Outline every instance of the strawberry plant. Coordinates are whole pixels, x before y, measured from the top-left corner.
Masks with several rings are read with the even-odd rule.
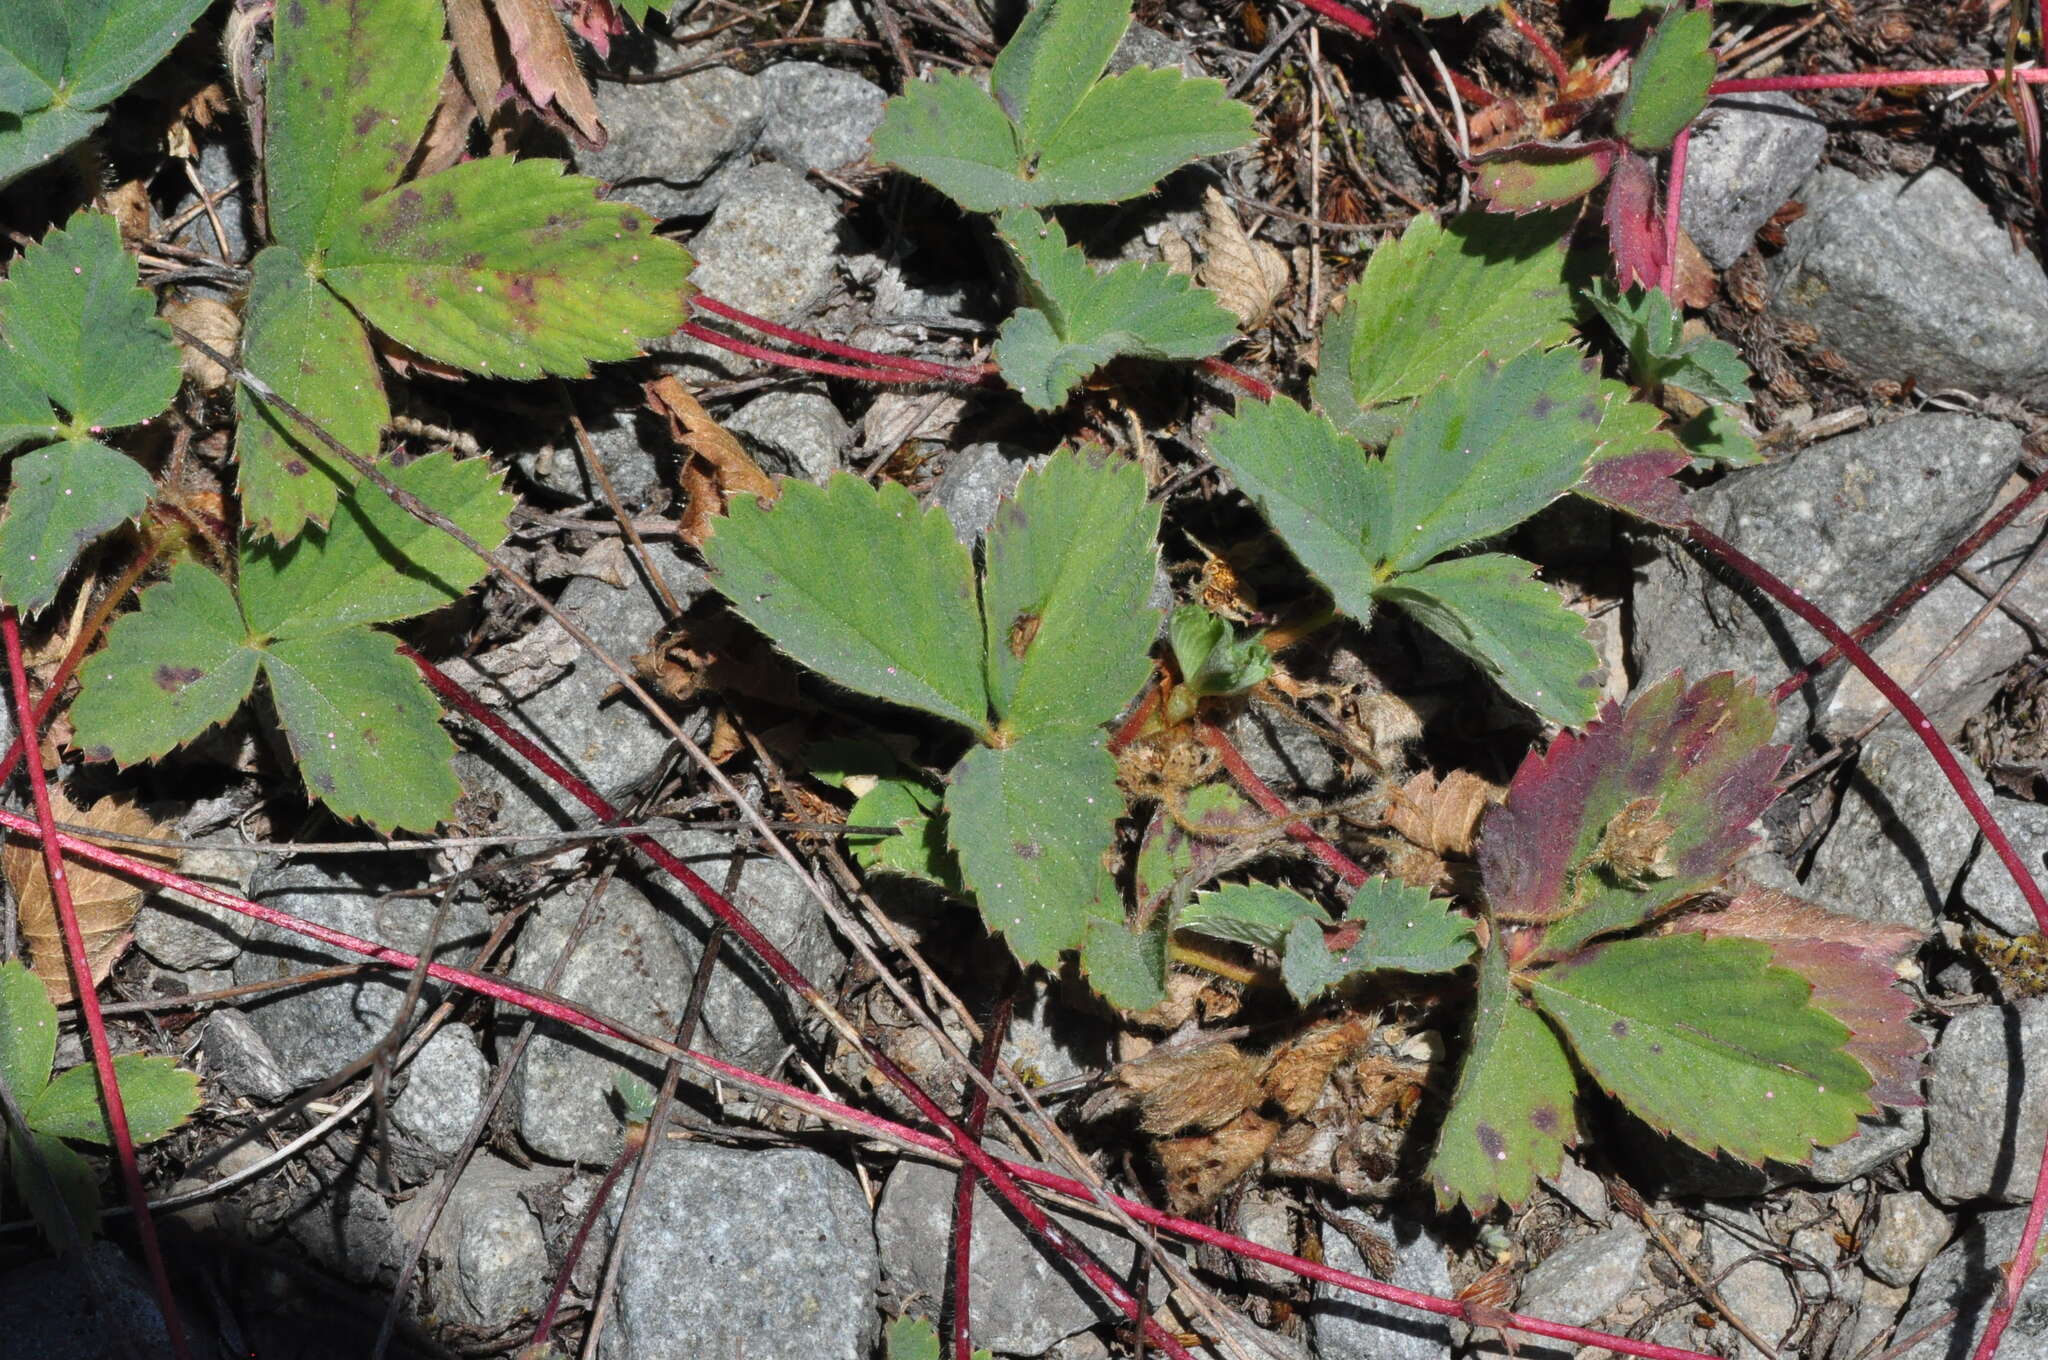
[[[451,812],[461,790],[451,768],[454,746],[439,724],[439,709],[413,666],[398,654],[395,640],[371,628],[433,610],[466,592],[487,570],[481,560],[438,530],[408,515],[376,487],[361,487],[341,499],[329,525],[282,545],[245,532],[233,584],[196,562],[181,563],[110,629],[106,648],[88,664],[72,715],[78,742],[88,755],[127,764],[160,757],[234,715],[261,674],[308,793],[341,816],[359,818],[380,830],[431,829]],[[508,529],[511,501],[488,464],[443,453],[426,456],[391,472],[393,482],[436,508],[489,548],[502,543]]]
[[[106,107],[162,59],[207,7],[207,0],[12,0],[0,9],[0,187],[45,164],[90,134],[105,119]]]
[[[981,579],[943,511],[921,511],[905,487],[837,475],[822,488],[787,480],[772,509],[738,499],[705,546],[715,582],[737,612],[798,661],[836,684],[941,718],[977,740],[947,774],[942,806],[946,844],[985,919],[1023,961],[1052,965],[1069,949],[1107,967],[1123,942],[1123,914],[1104,862],[1123,803],[1103,729],[1144,684],[1158,614],[1144,605],[1156,571],[1158,510],[1148,502],[1142,470],[1090,448],[1062,451],[1020,483],[984,538]],[[908,866],[943,882],[930,829],[932,794],[901,780],[886,786],[896,806],[872,804],[860,815],[892,823],[928,821],[903,837]]]
[[[998,58],[985,91],[968,76],[946,72],[892,100],[872,139],[877,159],[916,174],[969,210],[1001,214],[996,228],[1016,263],[1026,303],[1004,323],[993,355],[1001,374],[1037,409],[1057,408],[1092,371],[1116,356],[1194,359],[1216,354],[1236,335],[1236,320],[1208,293],[1159,266],[1123,262],[1098,275],[1055,222],[1032,210],[1062,204],[1115,202],[1149,192],[1161,177],[1192,160],[1242,147],[1252,135],[1251,110],[1225,96],[1221,82],[1141,67],[1105,79],[1103,73],[1131,22],[1131,0],[1065,0],[1032,8]]]
[[[154,494],[153,480],[136,462],[100,441],[108,431],[153,420],[167,409],[180,383],[180,361],[169,330],[154,314],[153,298],[137,284],[136,261],[123,249],[112,217],[82,213],[18,258],[0,290],[0,454],[17,447],[4,514],[0,514],[0,598],[32,613],[48,605],[80,552],[116,524],[142,514]]]
[[[26,1128],[7,1127],[7,1158],[17,1190],[50,1240],[61,1243],[71,1238],[66,1223],[89,1235],[97,1230],[99,1216],[98,1177],[91,1165],[69,1145],[74,1141],[104,1145],[111,1141],[94,1070],[89,1062],[52,1076],[58,1035],[57,1011],[36,976],[15,959],[0,964],[0,1076],[23,1116]],[[166,1057],[123,1055],[112,1060],[134,1142],[144,1143],[160,1139],[184,1124],[199,1105],[198,1079]]]
[[[667,334],[685,319],[689,257],[635,207],[599,201],[596,181],[564,174],[559,162],[491,157],[460,163],[419,179],[405,178],[440,97],[450,58],[439,0],[302,0],[279,9],[266,104],[266,205],[273,244],[256,255],[244,325],[243,362],[252,374],[355,451],[371,454],[390,415],[373,336],[431,363],[507,379],[587,374],[590,362],[638,355],[638,336]],[[279,541],[294,538],[309,523],[324,525],[357,475],[255,390],[241,389],[236,444],[244,524]]]

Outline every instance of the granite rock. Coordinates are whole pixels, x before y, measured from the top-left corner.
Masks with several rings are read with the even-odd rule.
[[[392,1104],[392,1119],[399,1129],[447,1156],[459,1151],[470,1127],[481,1110],[491,1071],[471,1030],[459,1025],[443,1024],[405,1067],[405,1088]]]
[[[1935,1047],[1928,1086],[1929,1141],[1920,1161],[1928,1193],[1937,1201],[1950,1204],[1983,1199],[2022,1204],[2033,1196],[2044,1140],[2048,1140],[2048,1101],[2041,1092],[2048,1079],[2048,998],[2031,998],[2010,1006],[1979,1006],[1952,1017]]]
[[[1725,269],[1750,248],[1757,233],[1816,168],[1827,139],[1826,123],[1788,94],[1775,92],[1727,96],[1714,101],[1695,124],[1689,148],[1681,223],[1689,236],[1713,266]]]
[[[1865,743],[1855,772],[1843,790],[1835,822],[1814,854],[1806,885],[1811,895],[1861,919],[1932,930],[1977,843],[1977,826],[1924,746],[1910,732],[1894,727],[1881,730]],[[1980,797],[1991,798],[1989,785],[1966,764],[1965,771]]]
[[[2015,1255],[2028,1210],[2023,1207],[1986,1213],[1937,1257],[1917,1281],[1909,1306],[1895,1329],[1897,1338],[1907,1338],[1951,1309],[1959,1311],[1955,1320],[1903,1354],[1900,1360],[1965,1360],[1972,1355],[1998,1298],[2003,1267]],[[2048,1272],[2037,1268],[2026,1283],[1998,1351],[2001,1360],[2048,1360]]]
[[[1310,1328],[1320,1360],[1449,1360],[1453,1343],[1451,1324],[1441,1318],[1382,1303],[1350,1291],[1318,1283],[1308,1310]],[[1395,1265],[1386,1282],[1421,1292],[1447,1297],[1453,1292],[1444,1242],[1429,1228],[1406,1220],[1367,1219],[1366,1226],[1395,1244]],[[1372,1275],[1353,1241],[1343,1233],[1325,1224],[1320,1234],[1325,1263],[1354,1274]]]
[[[1951,1237],[1953,1226],[1950,1216],[1924,1196],[1910,1190],[1886,1194],[1880,1198],[1875,1225],[1868,1229],[1861,1254],[1865,1269],[1880,1282],[1896,1287],[1909,1286],[1936,1256]]]
[[[737,168],[724,178],[723,196],[709,221],[688,244],[697,261],[691,280],[702,292],[739,310],[777,322],[788,322],[826,297],[842,235],[837,207],[796,170],[775,162]],[[751,366],[751,362],[700,341],[685,339],[672,343],[666,353],[688,376],[731,375]]]
[[[768,471],[785,473],[821,483],[841,466],[841,457],[851,440],[851,430],[833,402],[819,393],[795,391],[771,391],[748,402],[722,423],[764,461]]]
[[[133,924],[137,946],[163,967],[179,971],[220,968],[230,965],[241,952],[250,920],[237,912],[206,902],[180,891],[152,892],[138,911]],[[186,851],[176,867],[179,874],[237,896],[245,896],[259,857],[211,846]]]
[[[766,117],[759,148],[770,156],[801,170],[832,170],[868,157],[870,136],[882,119],[886,92],[855,73],[805,60],[771,65],[757,77],[766,99]]]
[[[603,150],[578,150],[577,170],[614,186],[612,196],[637,205],[658,219],[711,213],[733,180],[719,172],[740,165],[761,135],[768,105],[756,79],[727,67],[715,67],[670,80],[647,83],[597,81],[598,106],[610,135]]]

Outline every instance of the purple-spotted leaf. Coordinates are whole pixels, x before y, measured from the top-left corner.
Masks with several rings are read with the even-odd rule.
[[[1579,144],[1528,143],[1504,149],[1473,161],[1474,189],[1490,211],[1522,214],[1561,206],[1585,197],[1607,179],[1621,149],[1615,142],[1603,140]]]
[[[1628,89],[1617,112],[1615,128],[1619,136],[1638,152],[1658,152],[1669,148],[1676,137],[1705,109],[1716,63],[1710,45],[1713,23],[1711,12],[1673,4],[1647,38],[1635,59]]]
[[[1705,1153],[1726,1155],[1753,1164],[1767,1159],[1802,1164],[1816,1147],[1841,1142],[1855,1133],[1859,1116],[1872,1112],[1871,1076],[1844,1047],[1852,1035],[1847,1026],[1814,1004],[1811,985],[1798,973],[1774,964],[1772,947],[1760,941],[1685,933],[1598,943],[1567,962],[1529,974],[1530,995],[1567,1037],[1583,1068],[1639,1119]]]
[[[1916,1004],[1897,985],[1901,960],[1924,942],[1924,934],[1910,927],[1861,921],[1772,890],[1751,888],[1738,895],[1724,910],[1683,916],[1664,927],[1668,933],[1689,932],[1711,939],[1726,937],[1757,940],[1769,947],[1774,964],[1801,974],[1812,986],[1812,1004],[1847,1026],[1851,1036],[1845,1048],[1872,1076],[1871,1097],[1890,1105],[1918,1106],[1926,1039],[1910,1019]]]
[[[1754,838],[1749,828],[1774,796],[1773,778],[1785,758],[1785,748],[1767,744],[1774,725],[1773,706],[1750,682],[1724,672],[1689,685],[1676,673],[1643,691],[1625,710],[1611,701],[1584,734],[1561,734],[1546,753],[1525,758],[1502,805],[1490,809],[1482,823],[1478,856],[1485,894],[1496,918],[1506,924],[1544,928],[1532,957],[1562,957],[1598,935],[1639,925],[1715,884]]]
[[[1689,515],[1684,499],[1684,488],[1673,478],[1691,464],[1691,454],[1664,425],[1664,413],[1647,402],[1636,400],[1629,388],[1618,382],[1602,378],[1598,389],[1603,408],[1591,465],[1574,491],[1582,496],[1647,521],[1674,527],[1682,524]]]
[[[1237,858],[1233,853],[1264,821],[1264,815],[1226,783],[1204,785],[1187,793],[1177,809],[1161,804],[1145,827],[1134,866],[1134,885],[1140,910],[1149,913],[1159,910],[1177,889],[1183,893],[1216,875]]]
[[[1500,1202],[1518,1206],[1534,1192],[1539,1177],[1556,1174],[1566,1147],[1578,1139],[1576,1100],[1578,1079],[1562,1042],[1545,1019],[1525,1004],[1514,988],[1498,942],[1481,957],[1476,1008],[1457,1083],[1428,1171],[1440,1208],[1463,1202],[1476,1216]]]

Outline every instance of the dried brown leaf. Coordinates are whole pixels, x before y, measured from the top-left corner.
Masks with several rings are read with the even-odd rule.
[[[15,896],[20,932],[29,954],[30,968],[42,981],[53,1003],[72,1001],[74,994],[57,912],[39,846],[26,837],[9,836],[0,857],[0,871]],[[73,860],[66,867],[66,877],[94,981],[103,980],[130,938],[128,931],[145,892],[139,885]],[[53,814],[58,822],[126,836],[161,835],[160,825],[125,796],[103,799],[88,813],[77,808],[58,790],[52,790]],[[122,852],[171,868],[178,862],[176,851],[121,845]]]
[[[1177,1213],[1186,1214],[1205,1208],[1256,1164],[1272,1145],[1281,1125],[1249,1109],[1215,1132],[1162,1141],[1157,1150],[1170,1202]]]
[[[1250,239],[1225,197],[1212,187],[1204,197],[1204,225],[1198,237],[1204,258],[1196,274],[1197,282],[1215,292],[1220,303],[1248,329],[1256,328],[1269,316],[1275,303],[1288,286],[1290,276],[1285,256],[1271,245]]]
[[[1210,1043],[1199,1047],[1156,1050],[1116,1069],[1115,1084],[1136,1097],[1141,1110],[1141,1126],[1153,1134],[1173,1134],[1188,1129],[1210,1131],[1224,1126],[1261,1101],[1263,1095],[1259,1080],[1262,1061],[1230,1043]]]
[[[101,193],[101,200],[107,211],[115,218],[122,242],[132,245],[149,239],[155,233],[148,184],[140,178],[127,180]]]
[[[460,161],[467,152],[470,125],[477,115],[477,109],[464,84],[452,70],[443,76],[440,99],[414,159],[413,172],[421,178],[451,167]]]
[[[234,354],[238,348],[242,320],[236,311],[214,298],[189,297],[166,302],[161,310],[162,316],[223,354]],[[180,342],[183,371],[204,392],[218,392],[228,385],[229,375],[226,369],[199,351]]]
[[[1424,771],[1397,788],[1389,804],[1385,819],[1393,830],[1420,848],[1442,855],[1470,856],[1477,822],[1488,805],[1501,799],[1502,790],[1468,771],[1454,770],[1440,780],[1434,772]]]
[[[483,0],[445,0],[449,32],[455,55],[454,67],[477,110],[487,114],[497,108],[501,94],[511,83],[513,78],[499,34],[492,24]]]
[[[551,0],[492,0],[493,10],[503,30],[512,60],[516,84],[543,116],[596,150],[608,139],[592,91],[579,66]]]
[[[1363,1049],[1371,1037],[1373,1025],[1367,1017],[1354,1017],[1344,1021],[1321,1026],[1292,1041],[1271,1056],[1258,1082],[1267,1100],[1278,1106],[1291,1120],[1305,1116],[1319,1101],[1333,1069]]]
[[[690,546],[701,548],[710,531],[712,517],[723,514],[729,496],[749,493],[771,503],[779,494],[779,488],[744,449],[735,436],[716,422],[688,390],[673,377],[663,377],[645,386],[648,407],[668,420],[672,438],[695,456],[685,462],[680,478],[685,499],[679,534]]]

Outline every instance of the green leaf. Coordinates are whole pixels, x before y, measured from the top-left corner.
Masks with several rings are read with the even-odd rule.
[[[40,165],[86,136],[100,121],[99,111],[160,61],[206,9],[209,0],[10,0],[0,7],[0,187]]]
[[[446,18],[440,0],[292,0],[279,8],[274,25],[275,51],[266,87],[265,159],[269,226],[275,240],[310,256],[337,240],[365,202],[394,187],[418,146],[437,102],[451,51],[442,36]]]
[[[48,400],[37,388],[4,332],[0,330],[0,453],[8,452],[24,443],[57,437],[59,431],[57,417]]]
[[[49,1242],[60,1247],[75,1240],[74,1233],[89,1237],[96,1235],[99,1227],[98,1175],[92,1165],[57,1137],[33,1131],[29,1133],[49,1172],[48,1179],[40,1172],[17,1132],[10,1129],[7,1135],[7,1151],[16,1188]]]
[[[1100,900],[1111,885],[1102,857],[1112,846],[1115,820],[1124,809],[1113,762],[1099,733],[1062,730],[1027,738],[1008,748],[974,747],[951,772],[946,800],[949,838],[989,928],[1003,935],[1020,960],[1054,967],[1061,953],[1083,945],[1091,920],[1105,916]]]
[[[1419,395],[1466,366],[1481,352],[1502,360],[1529,349],[1557,346],[1570,336],[1572,311],[1565,279],[1565,240],[1570,224],[1559,216],[1518,218],[1471,212],[1443,224],[1428,214],[1416,216],[1399,239],[1375,249],[1362,276],[1348,289],[1344,306],[1329,313],[1324,329],[1322,360],[1312,388],[1317,405],[1346,428],[1366,409]]]
[[[1361,925],[1360,939],[1344,955],[1357,969],[1399,971],[1424,975],[1453,971],[1471,961],[1474,951],[1473,921],[1452,911],[1448,902],[1431,896],[1428,890],[1382,875],[1367,879],[1356,892],[1343,919]]]
[[[0,1076],[19,1104],[33,1100],[49,1082],[58,1036],[57,1012],[40,980],[18,960],[12,959],[0,964]]]
[[[175,394],[181,378],[180,358],[167,325],[156,317],[153,295],[139,286],[136,262],[123,248],[112,216],[82,212],[17,258],[0,288],[0,324],[24,378],[67,415],[73,427],[95,431],[140,423],[162,414]]]
[[[1809,983],[1793,971],[1772,966],[1770,948],[1758,941],[1680,934],[1612,941],[1531,977],[1532,995],[1569,1038],[1580,1062],[1599,1083],[1648,1124],[1708,1154],[1725,1154],[1746,1162],[1808,1160],[1814,1146],[1838,1143],[1855,1133],[1857,1117],[1871,1111],[1869,1074],[1845,1050],[1848,1027],[1811,1005]]]
[[[886,1331],[886,1360],[940,1360],[940,1344],[935,1325],[926,1318],[906,1315],[891,1322]],[[972,1354],[972,1360],[991,1360],[991,1353],[985,1349],[977,1349]]]
[[[1750,370],[1733,345],[1713,337],[1686,339],[1682,315],[1662,289],[1635,290],[1624,297],[1607,278],[1601,277],[1587,290],[1586,299],[1630,352],[1630,379],[1641,388],[1672,384],[1707,401],[1743,405],[1749,401]]]
[[[1290,889],[1259,883],[1227,884],[1195,896],[1176,921],[1176,928],[1204,936],[1279,951],[1297,925],[1305,922],[1316,928],[1317,945],[1323,948],[1321,926],[1331,923],[1328,913],[1313,902]]]
[[[1149,501],[1143,468],[1096,445],[1079,452],[1064,448],[1021,480],[1014,496],[1000,504],[984,544],[985,579],[982,587],[988,691],[1002,730],[1020,738],[1051,729],[1091,729],[1113,718],[1142,686],[1151,666],[1148,652],[1158,626],[1158,612],[1145,607],[1157,567],[1159,508]]]
[[[1635,58],[1628,88],[1617,111],[1615,127],[1619,136],[1638,152],[1664,151],[1706,107],[1716,64],[1710,45],[1713,25],[1712,13],[1673,5],[1650,34]]]
[[[949,719],[978,732],[986,727],[988,704],[981,663],[981,626],[969,556],[943,511],[921,511],[907,489],[893,482],[876,487],[843,472],[821,487],[785,479],[780,500],[769,510],[746,498],[736,499],[703,549],[718,584],[738,613],[801,663],[839,684]]]
[[[972,211],[1117,201],[1148,192],[1159,178],[1191,160],[1245,146],[1255,134],[1250,108],[1228,98],[1220,81],[1184,78],[1176,71],[1139,68],[1098,81],[1130,11],[1120,0],[1067,0],[1034,8],[996,63],[989,94],[966,75],[949,73],[910,86],[888,105],[872,140],[876,159],[918,175]]]
[[[76,744],[92,758],[111,758],[124,765],[158,757],[230,718],[254,685],[259,656],[248,644],[248,631],[228,585],[197,562],[174,565],[167,581],[142,591],[139,610],[117,618],[108,631],[107,645],[81,668],[82,689],[71,711]]]
[[[1155,359],[1204,357],[1218,351],[1236,335],[1237,321],[1210,293],[1160,265],[1124,262],[1098,275],[1078,247],[1069,247],[1058,223],[1023,209],[1004,213],[997,227],[1017,260],[1031,307],[1021,309],[1003,324],[993,355],[1005,378],[1037,409],[1052,409],[1063,403],[1075,385],[1113,357],[1126,354]]]
[[[342,502],[327,530],[311,529],[287,545],[250,539],[243,544],[240,579],[241,598],[250,629],[266,637],[298,637],[351,625],[394,621],[426,612],[459,598],[490,571],[487,564],[445,532],[414,517],[376,487],[360,487]],[[513,500],[487,459],[457,460],[451,451],[424,456],[389,474],[394,483],[458,525],[488,549],[497,549],[508,535]]]
[[[309,792],[343,818],[357,818],[387,834],[403,828],[428,833],[451,814],[462,789],[453,771],[454,744],[439,724],[440,709],[412,663],[398,655],[396,639],[360,626],[274,641],[263,653],[263,668],[285,735]]]
[[[1726,407],[1710,405],[1680,424],[1673,433],[1679,442],[1703,465],[1717,464],[1727,467],[1755,466],[1763,461],[1763,454],[1754,440],[1744,432],[1735,416]]]
[[[1610,140],[1571,144],[1525,143],[1475,158],[1473,190],[1493,213],[1519,215],[1559,208],[1583,198],[1607,180],[1616,163],[1619,148]]]
[[[1057,0],[1032,6],[993,65],[989,82],[996,101],[1014,122],[1024,145],[1043,145],[1070,118],[1105,69],[1130,23],[1131,0]]]
[[[1239,638],[1230,623],[1195,602],[1177,606],[1168,618],[1168,639],[1182,682],[1169,693],[1165,719],[1170,725],[1192,716],[1198,698],[1241,694],[1264,682],[1273,672],[1272,654],[1256,635]]]
[[[1462,653],[1512,697],[1547,720],[1568,727],[1581,726],[1593,716],[1599,699],[1599,657],[1585,635],[1586,619],[1565,608],[1554,589],[1532,578],[1533,565],[1503,554],[1482,554],[1438,562],[1396,577],[1380,588],[1378,597],[1401,608]]]
[[[76,437],[23,453],[15,459],[4,515],[0,515],[0,599],[31,615],[48,605],[80,552],[108,530],[146,510],[155,490],[151,478],[131,459],[91,439]]]
[[[1382,464],[1330,423],[1284,396],[1269,402],[1241,402],[1235,415],[1218,419],[1209,437],[1209,454],[1250,498],[1303,567],[1329,590],[1339,609],[1364,623],[1370,620],[1378,579],[1366,547],[1367,534],[1384,521],[1390,493]]]
[[[1518,1207],[1534,1192],[1539,1177],[1556,1174],[1566,1146],[1577,1141],[1576,1077],[1564,1046],[1545,1020],[1525,1005],[1515,991],[1497,941],[1482,955],[1476,1009],[1456,1087],[1428,1170],[1440,1209],[1462,1202],[1478,1217],[1500,1202]]]
[[[302,259],[285,249],[272,247],[259,253],[253,263],[242,345],[243,366],[286,401],[317,422],[346,447],[370,460],[378,456],[381,433],[391,414],[370,339],[348,308],[308,272]],[[237,391],[236,453],[245,527],[282,540],[293,539],[310,523],[327,524],[341,493],[356,483],[358,474],[288,416],[243,385]]]
[[[1093,989],[1113,1006],[1126,1011],[1144,1011],[1160,1004],[1166,997],[1166,933],[1160,922],[1143,931],[1135,931],[1119,921],[1096,919],[1090,920],[1081,950],[1081,966]]]
[[[1593,452],[1603,413],[1596,362],[1572,348],[1564,348],[1502,360],[1481,359],[1421,397],[1386,452],[1388,495],[1379,527],[1366,536],[1372,553],[1396,571],[1411,571],[1447,551],[1506,531],[1571,489],[1580,480]]]
[[[939,793],[914,778],[892,777],[875,780],[873,787],[857,799],[846,820],[856,826],[896,826],[896,835],[847,832],[847,849],[856,863],[871,871],[895,873],[924,880],[955,894],[962,891],[959,866],[947,843]]]
[[[1470,17],[1492,7],[1494,0],[1407,0],[1426,18]]]
[[[1635,927],[1716,884],[1755,839],[1749,829],[1775,796],[1774,780],[1786,750],[1769,744],[1776,714],[1752,682],[1723,672],[1688,686],[1678,673],[1649,686],[1624,710],[1611,702],[1583,735],[1561,734],[1544,754],[1525,757],[1502,804],[1486,811],[1477,858],[1488,903],[1502,921],[1548,926],[1541,955],[1560,958],[1601,933]]]
[[[653,236],[653,220],[631,205],[599,201],[597,181],[563,174],[561,162],[492,157],[466,162],[353,207],[331,230],[322,268],[326,282],[380,332],[432,359],[501,377],[587,376],[591,361],[636,358],[640,337],[666,335],[687,319],[689,256],[678,244]]]
[[[1192,789],[1180,799],[1178,807],[1160,806],[1143,832],[1133,874],[1137,900],[1141,910],[1156,911],[1176,887],[1185,888],[1214,876],[1228,859],[1243,828],[1261,825],[1264,816],[1225,782]]]
[[[642,1077],[623,1068],[614,1073],[613,1089],[620,1101],[623,1112],[628,1122],[644,1124],[651,1119],[657,1102],[657,1093],[654,1087]]]
[[[133,1141],[138,1145],[158,1140],[182,1125],[199,1106],[198,1080],[192,1072],[177,1068],[175,1059],[128,1054],[113,1057],[113,1068]],[[108,1144],[112,1139],[102,1104],[98,1078],[91,1064],[82,1064],[59,1075],[34,1099],[23,1103],[24,1116],[32,1129],[45,1135]]]

